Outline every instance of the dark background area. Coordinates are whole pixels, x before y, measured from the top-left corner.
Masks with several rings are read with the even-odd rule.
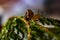
[[[46,0],[45,3],[45,10],[46,14],[45,15],[49,17],[54,17],[52,18],[60,19],[60,0]]]

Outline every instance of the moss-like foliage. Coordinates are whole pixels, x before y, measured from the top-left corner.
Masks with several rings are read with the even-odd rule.
[[[54,28],[46,28],[41,25],[38,25],[35,20],[32,19],[32,20],[29,21],[29,24],[27,24],[28,23],[28,21],[27,21],[24,19],[24,17],[13,17],[8,19],[7,23],[3,26],[2,31],[0,32],[0,40],[60,40],[60,21],[57,20],[54,20],[54,19],[49,19],[49,18],[41,17],[39,18],[39,20],[44,25],[46,23],[47,25],[54,25],[55,27]],[[28,26],[30,26],[28,27]],[[24,19],[24,20],[23,20]],[[25,20],[25,21],[24,20]],[[27,22],[27,23],[26,22]],[[28,29],[29,28],[29,29]],[[28,36],[29,35],[29,36]]]

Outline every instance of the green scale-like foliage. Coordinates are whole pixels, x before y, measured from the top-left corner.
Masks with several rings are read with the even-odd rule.
[[[30,35],[30,39],[29,40],[60,40],[60,22],[59,24],[60,21],[52,19],[41,17],[40,16],[39,21],[44,25],[45,22],[47,25],[51,25],[49,24],[56,26],[53,28],[46,28],[41,25],[38,25],[35,20],[30,20],[29,24],[30,28],[29,26]],[[2,31],[0,33],[0,40],[28,40],[28,33],[27,27],[24,21],[21,20],[21,18],[25,19],[23,18],[25,17],[12,17],[14,18],[10,18],[5,25],[4,27],[3,25]],[[48,29],[48,30],[47,31],[47,29]]]
[[[16,17],[12,17],[14,18],[10,18],[2,30],[1,37],[0,36],[1,40],[12,40],[10,39],[17,40],[22,40],[23,39],[25,35],[23,34],[26,33],[27,35],[27,31],[25,23],[20,19]],[[20,35],[21,33],[21,37]]]

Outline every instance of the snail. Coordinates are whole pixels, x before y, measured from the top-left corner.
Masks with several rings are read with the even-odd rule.
[[[28,21],[32,19],[34,15],[33,11],[29,9],[26,11],[25,18],[27,21]]]
[[[28,20],[34,19],[32,20],[36,20],[41,16],[38,14],[34,14],[34,12],[30,9],[28,9],[25,15],[25,20],[30,21]]]

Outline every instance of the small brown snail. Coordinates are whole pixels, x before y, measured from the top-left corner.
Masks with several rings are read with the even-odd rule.
[[[40,16],[39,14],[34,14],[32,10],[28,9],[25,15],[25,19],[28,21],[32,19],[35,20],[41,17]]]

